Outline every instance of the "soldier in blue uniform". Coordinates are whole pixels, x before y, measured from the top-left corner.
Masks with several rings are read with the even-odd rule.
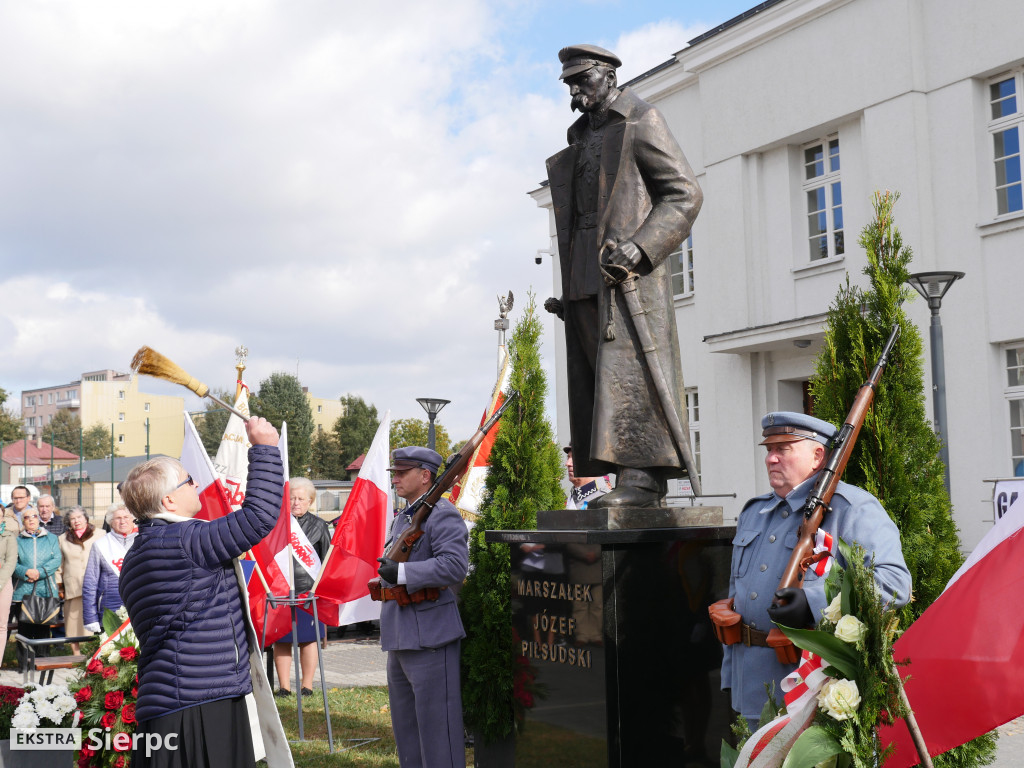
[[[805,575],[803,589],[784,590],[787,605],[772,607],[773,598],[795,544],[801,519],[800,513],[837,431],[833,425],[805,414],[785,412],[767,414],[762,421],[768,479],[773,491],[749,500],[739,517],[733,546],[729,594],[743,622],[743,642],[726,646],[722,669],[722,689],[731,689],[732,707],[749,721],[753,731],[767,698],[765,683],[774,682],[777,692],[782,679],[795,668],[778,662],[775,651],[765,643],[774,621],[787,626],[802,627],[817,623],[825,606],[824,577],[811,568]],[[865,548],[865,565],[874,557],[875,578],[883,599],[903,607],[911,596],[911,578],[902,554],[899,531],[876,498],[862,489],[840,482],[819,531]]]
[[[401,564],[382,556],[379,571],[382,580],[381,647],[388,652],[387,673],[393,730],[402,768],[466,766],[460,682],[460,641],[465,635],[452,587],[461,584],[468,570],[468,530],[453,504],[443,499],[438,502],[424,524],[424,534],[413,547],[408,561]],[[437,452],[424,447],[406,447],[392,452],[392,483],[398,496],[412,504],[430,488],[443,459]],[[411,523],[407,515],[399,515],[394,522],[386,551]],[[414,600],[421,595],[425,600],[405,605],[401,587]]]

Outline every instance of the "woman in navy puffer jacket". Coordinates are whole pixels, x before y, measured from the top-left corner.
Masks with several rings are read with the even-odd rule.
[[[132,766],[254,766],[255,758],[244,696],[252,691],[245,619],[233,559],[253,547],[273,529],[281,508],[284,483],[276,429],[263,419],[252,419],[245,425],[251,445],[245,503],[240,510],[211,522],[192,519],[202,506],[193,480],[176,460],[161,456],[133,469],[121,488],[122,497],[139,522],[139,535],[126,556],[120,578],[120,592],[141,646],[136,716],[139,734],[160,734],[167,748],[147,756],[145,738],[139,737],[132,756]],[[165,737],[178,734],[169,744]]]

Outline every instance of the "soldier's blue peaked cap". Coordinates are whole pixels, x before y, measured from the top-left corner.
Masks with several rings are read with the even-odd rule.
[[[761,445],[809,439],[814,440],[828,447],[839,431],[830,423],[806,414],[793,412],[771,412],[764,416],[761,423],[763,439]]]
[[[610,67],[614,69],[621,67],[622,62],[615,54],[608,50],[594,45],[584,44],[565,47],[559,51],[558,56],[563,68],[559,79],[563,80],[574,75],[585,71],[595,66],[601,65]]]
[[[426,469],[433,473],[437,472],[443,460],[441,455],[435,451],[425,447],[412,446],[397,449],[392,452],[392,464],[387,471],[403,470],[417,467]]]

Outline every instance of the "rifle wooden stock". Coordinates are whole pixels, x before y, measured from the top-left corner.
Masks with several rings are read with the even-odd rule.
[[[453,455],[445,470],[422,497],[413,503],[407,513],[411,518],[410,524],[405,530],[401,538],[396,540],[385,556],[396,562],[407,562],[416,541],[423,536],[423,526],[436,504],[467,470],[469,462],[486,435],[519,394],[514,391],[510,391],[504,402],[465,444],[459,452]]]
[[[891,353],[900,333],[900,326],[897,322],[893,328],[880,356],[869,377],[861,386],[842,427],[834,442],[834,446],[802,510],[803,518],[798,533],[798,541],[777,588],[798,587],[802,588],[804,575],[813,560],[814,539],[833,495],[845,469]]]

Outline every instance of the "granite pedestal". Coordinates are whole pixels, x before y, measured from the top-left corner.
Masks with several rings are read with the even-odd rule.
[[[731,712],[727,696],[720,689],[721,646],[715,641],[707,612],[708,604],[727,596],[733,526],[723,526],[721,507],[691,507],[675,509],[567,510],[538,512],[538,531],[487,531],[486,540],[510,545],[512,565],[512,618],[521,657],[518,695],[527,702],[525,729],[516,746],[516,768],[553,765],[553,760],[573,758],[570,764],[616,768],[653,765],[717,766],[721,740],[729,735]],[[521,693],[534,687],[532,698]]]

